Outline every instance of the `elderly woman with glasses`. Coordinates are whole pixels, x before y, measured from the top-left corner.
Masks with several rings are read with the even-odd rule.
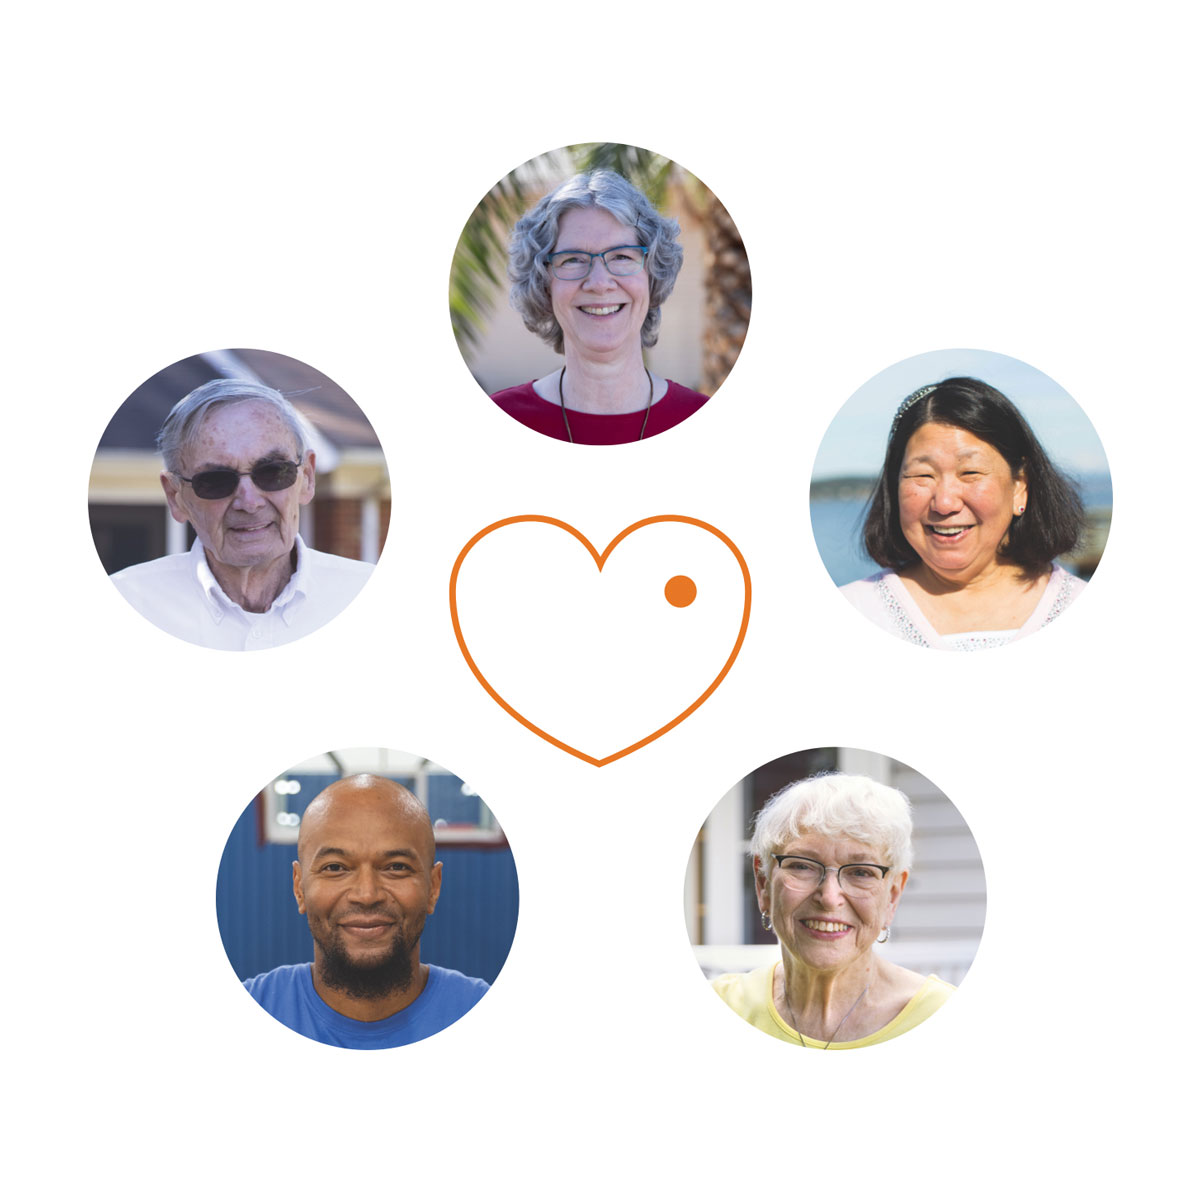
[[[1077,489],[1054,466],[1020,413],[1004,395],[979,379],[959,377],[923,387],[903,401],[893,420],[883,464],[864,525],[863,546],[868,555],[887,570],[841,588],[852,604],[885,630],[922,647],[963,652],[998,646],[1029,635],[1056,619],[1087,585],[1053,561],[1077,546],[1086,522]]]
[[[708,397],[649,372],[642,351],[657,342],[663,305],[671,293],[683,259],[676,221],[661,216],[643,194],[616,173],[601,170],[573,177],[545,197],[515,225],[510,245],[511,300],[528,328],[564,357],[564,364],[539,379],[493,394],[493,400],[508,414],[538,433],[573,443],[605,445],[637,441],[669,430],[698,410]]]
[[[770,1036],[799,1046],[827,1049],[858,1048],[889,1040],[923,1022],[945,1002],[954,988],[933,975],[923,976],[883,959],[875,947],[886,940],[912,865],[912,819],[907,797],[865,777],[834,773],[791,784],[772,797],[757,817],[751,846],[757,895],[764,927],[774,931],[782,948],[780,961],[756,971],[719,976],[713,988],[740,1016]]]

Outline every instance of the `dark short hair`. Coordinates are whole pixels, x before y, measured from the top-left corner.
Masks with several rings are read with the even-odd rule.
[[[882,468],[864,521],[862,541],[867,554],[878,564],[898,570],[918,561],[918,555],[901,532],[898,497],[899,475],[908,441],[920,426],[935,423],[961,428],[993,447],[1006,460],[1014,477],[1023,472],[1028,494],[1026,512],[1014,519],[998,554],[1030,572],[1042,572],[1057,556],[1071,551],[1078,544],[1086,524],[1083,505],[1076,485],[1053,465],[1020,412],[1002,393],[979,379],[957,377],[920,389],[902,403],[893,423]]]
[[[553,313],[550,291],[550,275],[547,258],[557,240],[559,219],[569,209],[596,206],[636,231],[636,242],[648,248],[644,269],[649,280],[649,308],[641,329],[642,347],[652,347],[657,341],[661,319],[661,307],[671,293],[684,259],[677,220],[660,215],[643,193],[622,176],[611,171],[599,170],[577,175],[557,187],[516,223],[510,240],[508,273],[512,286],[509,299],[527,327],[560,354],[563,350],[563,333]]]

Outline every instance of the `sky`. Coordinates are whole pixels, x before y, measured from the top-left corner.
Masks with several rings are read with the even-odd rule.
[[[813,469],[813,480],[850,475],[875,475],[881,466],[888,433],[896,409],[907,395],[923,386],[958,375],[982,379],[1006,395],[1019,408],[1056,464],[1077,475],[1108,471],[1104,449],[1084,409],[1065,389],[1034,366],[1006,355],[978,349],[947,349],[916,355],[893,364],[865,382],[849,396],[824,435]]]

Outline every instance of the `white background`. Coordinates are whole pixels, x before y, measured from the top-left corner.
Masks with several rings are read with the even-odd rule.
[[[585,545],[560,526],[526,521],[497,528],[476,542],[464,556],[454,588],[461,632],[475,666],[500,697],[540,730],[595,761],[613,757],[659,731],[704,697],[728,664],[747,621],[747,576],[728,543],[700,524],[666,520],[643,525],[618,542],[600,569]],[[681,608],[668,600],[664,589],[673,576],[693,582],[693,600]],[[609,542],[590,543],[602,555]]]
[[[1194,1079],[1196,890],[1193,469],[1196,457],[1195,42],[1181,6],[1041,3],[763,6],[424,6],[405,19],[387,5],[49,5],[20,17],[6,38],[8,387],[5,481],[9,701],[7,1055],[22,1184],[261,1185],[268,1179],[534,1185],[769,1184],[814,1181],[1147,1184],[1181,1161]],[[221,845],[248,796],[299,757],[349,745],[395,746],[431,757],[479,789],[509,834],[522,882],[522,916],[508,965],[482,1005],[444,1035],[401,1051],[347,1054],[313,1044],[266,1019],[235,982],[219,942],[212,899]],[[542,440],[490,407],[462,363],[449,328],[445,291],[454,244],[475,201],[510,167],[556,145],[591,140],[632,141],[674,158],[713,188],[742,229],[754,276],[754,316],[743,356],[716,400],[681,427],[634,448],[583,449]],[[707,811],[740,776],[778,754],[826,744],[878,750],[915,766],[954,799],[974,831],[988,873],[989,917],[978,959],[954,1002],[919,1029],[882,1047],[825,1055],[792,1051],[746,1027],[703,986],[685,934],[680,895],[687,852]],[[1050,374],[1086,409],[1108,452],[1116,500],[1108,549],[1088,593],[1050,631],[984,656],[927,655],[867,627],[829,584],[810,537],[806,496],[816,445],[845,397],[884,366],[922,351],[959,346],[1006,352]],[[259,347],[299,357],[337,380],[365,409],[387,452],[396,503],[379,572],[350,612],[312,638],[262,656],[204,653],[148,628],[104,578],[87,530],[86,489],[94,448],[113,410],[143,379],[180,357],[224,347]],[[447,577],[460,547],[488,522],[526,512],[567,519],[599,545],[641,517],[672,512],[710,521],[738,543],[753,576],[754,605],[744,651],[722,688],[690,719],[650,747],[598,771],[556,750],[509,719],[470,676],[449,629]]]

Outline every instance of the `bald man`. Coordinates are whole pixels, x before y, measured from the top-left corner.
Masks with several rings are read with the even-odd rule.
[[[305,915],[313,940],[313,962],[281,967],[245,981],[246,990],[275,1018],[301,1034],[330,1045],[360,1049],[392,1048],[426,1038],[453,1023],[473,1007],[489,988],[486,982],[420,961],[420,941],[426,918],[434,912],[441,890],[442,864],[436,861],[434,837],[428,813],[415,796],[397,783],[376,776],[360,775],[334,782],[311,801],[300,824],[297,859],[293,864],[293,891],[299,913]]]

